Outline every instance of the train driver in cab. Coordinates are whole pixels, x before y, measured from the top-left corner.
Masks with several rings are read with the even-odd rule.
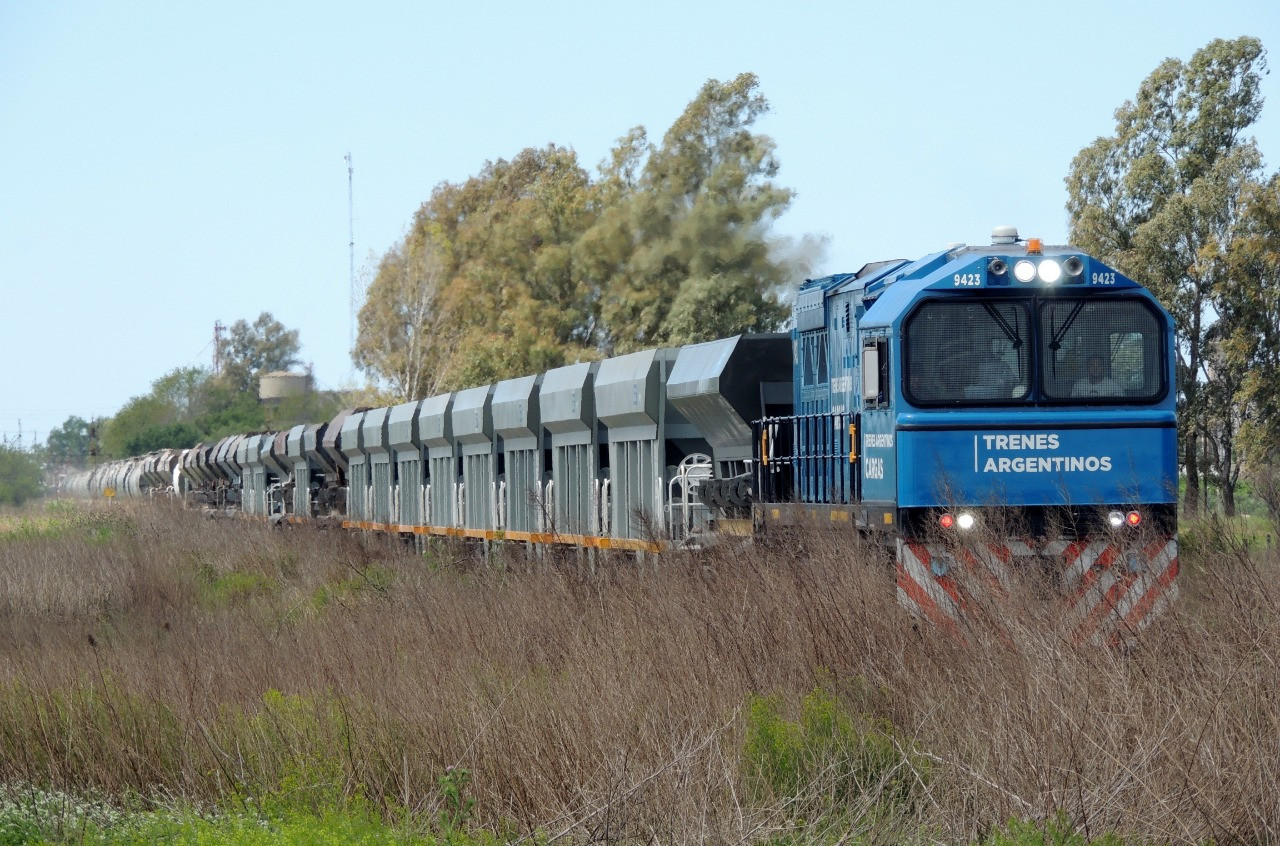
[[[1121,386],[1108,373],[1108,365],[1106,359],[1103,355],[1095,353],[1088,356],[1085,375],[1076,382],[1072,390],[1072,398],[1115,397],[1121,395]]]

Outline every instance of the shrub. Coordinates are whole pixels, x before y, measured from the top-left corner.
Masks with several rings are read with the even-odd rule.
[[[0,504],[19,506],[41,495],[41,470],[40,463],[33,455],[4,443],[0,443]]]

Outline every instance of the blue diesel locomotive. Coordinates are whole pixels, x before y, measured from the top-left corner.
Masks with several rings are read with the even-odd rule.
[[[1036,239],[1020,240],[1012,227],[999,227],[989,247],[955,247],[912,261],[875,262],[856,272],[806,281],[797,294],[793,332],[795,415],[762,419],[757,425],[756,524],[847,523],[864,532],[890,532],[897,548],[899,599],[937,622],[959,621],[967,599],[960,578],[967,569],[998,575],[1019,558],[1036,558],[1067,591],[1086,636],[1116,638],[1141,627],[1176,596],[1177,453],[1172,319],[1150,292],[1114,269],[1072,247],[1046,247]],[[984,541],[965,545],[967,532]]]

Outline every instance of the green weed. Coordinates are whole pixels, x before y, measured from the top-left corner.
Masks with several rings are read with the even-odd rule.
[[[315,588],[311,593],[305,609],[312,614],[318,614],[334,603],[342,604],[348,601],[370,596],[385,596],[394,585],[395,575],[391,569],[376,564],[372,564],[361,568],[353,568],[350,574]],[[295,618],[299,616],[296,611],[290,618]]]
[[[178,846],[287,846],[293,844],[312,846],[359,844],[404,844],[408,846],[491,846],[501,841],[487,832],[469,832],[458,829],[439,830],[429,822],[411,818],[389,823],[369,803],[354,801],[318,809],[276,809],[269,813],[225,812],[209,813],[187,806],[124,809],[107,802],[29,786],[0,789],[0,846],[19,846],[87,844],[91,846],[141,846],[162,843]]]
[[[297,809],[318,813],[327,808],[340,806],[348,800],[344,762],[334,751],[346,747],[342,741],[348,736],[348,724],[341,708],[332,698],[287,695],[273,689],[264,693],[261,710],[249,715],[236,714],[228,716],[229,741],[244,750],[244,770],[241,779],[246,801],[266,811]]]
[[[1068,821],[1064,815],[1060,814],[1041,823],[1025,820],[1013,820],[997,831],[980,841],[981,846],[1123,846],[1125,841],[1119,836],[1109,833],[1093,838],[1077,831]]]
[[[470,823],[475,801],[464,794],[470,782],[470,774],[466,769],[454,768],[441,775],[438,782],[444,803],[444,809],[438,817],[437,828],[446,841],[453,842],[454,838],[464,833]]]
[[[802,700],[798,721],[790,721],[781,715],[781,702],[775,698],[752,697],[748,704],[747,737],[743,756],[753,797],[759,800],[816,796],[822,804],[854,802],[892,806],[908,804],[924,769],[920,762],[907,759],[888,722],[848,712],[831,692],[817,687]]]
[[[18,846],[22,844],[77,842],[82,832],[118,829],[123,824],[125,815],[116,806],[98,799],[74,796],[62,792],[23,785],[0,788],[0,846]]]
[[[210,586],[213,592],[221,598],[230,602],[247,599],[256,596],[264,596],[274,592],[278,586],[277,581],[264,574],[237,570],[233,570],[216,576]]]
[[[53,507],[57,503],[50,503],[43,514],[17,516],[0,520],[0,541],[13,541],[22,542],[41,541],[68,537],[85,540],[93,544],[101,544],[119,537],[133,537],[136,533],[136,525],[123,514],[100,510],[89,510],[72,506],[68,507]]]

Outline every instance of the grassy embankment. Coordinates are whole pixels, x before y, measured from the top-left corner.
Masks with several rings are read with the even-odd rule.
[[[0,527],[0,843],[485,842],[489,840],[790,843],[809,842],[1274,842],[1280,835],[1280,563],[1211,526],[1198,527],[1183,555],[1182,601],[1154,630],[1125,652],[1070,643],[1029,579],[993,610],[1007,630],[972,629],[965,645],[911,622],[898,608],[882,553],[826,538],[668,556],[644,566],[619,558],[589,575],[569,552],[531,566],[519,548],[499,550],[500,563],[484,565],[465,547],[440,544],[420,555],[382,539],[303,529],[283,532],[159,506],[89,510],[63,506]]]

